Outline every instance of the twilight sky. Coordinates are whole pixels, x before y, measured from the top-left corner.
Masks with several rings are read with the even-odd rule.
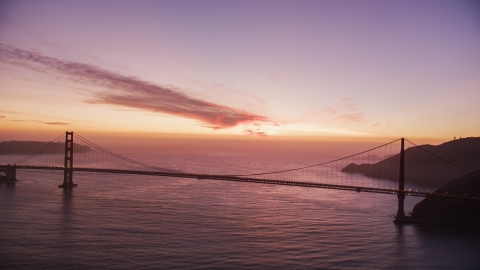
[[[0,127],[1,139],[15,139],[17,135],[34,132],[51,136],[63,131],[135,134],[186,134],[190,136],[249,136],[297,138],[358,137],[378,138],[395,137],[450,139],[456,136],[480,136],[480,4],[475,1],[158,1],[44,1],[0,0]]]

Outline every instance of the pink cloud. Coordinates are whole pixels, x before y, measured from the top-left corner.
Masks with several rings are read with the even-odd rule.
[[[62,122],[42,122],[43,124],[52,125],[59,125],[63,126],[70,125],[70,123]]]
[[[357,122],[361,122],[365,119],[365,115],[357,105],[354,98],[349,97],[347,98],[342,99],[343,107],[342,113],[337,115],[336,119],[349,123]]]
[[[264,137],[268,136],[269,135],[265,132],[259,130],[255,131],[254,131],[250,129],[247,129],[244,131],[246,135],[250,135]]]
[[[283,78],[283,75],[281,73],[277,72],[272,72],[274,73],[271,73],[270,77],[273,81],[278,82],[282,82]]]
[[[334,107],[328,107],[324,109],[319,110],[313,113],[312,112],[310,117],[321,118],[333,118],[340,121],[348,123],[359,122],[363,121],[365,118],[365,113],[361,111],[361,110],[353,101],[355,100],[352,98],[344,98],[341,105]]]
[[[356,122],[360,122],[364,120],[365,119],[364,114],[364,113],[359,112],[357,113],[349,113],[338,115],[337,118],[338,119],[348,123]]]
[[[13,119],[15,120],[7,120],[5,121],[18,122],[33,122],[42,124],[51,125],[61,125],[63,126],[70,125],[70,123],[64,122],[48,122],[37,120],[19,120]]]
[[[32,69],[47,69],[65,76],[72,81],[89,85],[100,86],[106,90],[90,93],[91,97],[84,101],[93,104],[108,104],[168,114],[197,120],[214,129],[221,129],[228,128],[243,124],[256,123],[273,123],[263,116],[196,98],[190,96],[174,88],[162,86],[134,77],[116,73],[91,65],[49,57],[33,51],[29,51],[5,45],[0,44],[0,59]],[[48,124],[66,124],[58,122],[52,122]]]
[[[338,112],[338,110],[333,108],[327,108],[322,110],[321,109],[319,117],[328,117],[334,115],[336,115]]]

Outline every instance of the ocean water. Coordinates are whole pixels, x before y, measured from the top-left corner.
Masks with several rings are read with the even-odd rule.
[[[480,269],[480,234],[469,230],[428,228],[411,225],[396,226],[393,222],[397,204],[396,196],[390,195],[298,187],[175,178],[74,172],[74,180],[79,186],[70,191],[56,188],[63,180],[63,172],[30,170],[18,170],[15,186],[0,183],[0,269],[7,269],[202,269],[441,269]],[[209,173],[217,173],[229,168],[243,172],[281,168],[290,162],[301,164],[313,163],[312,157],[290,158],[274,155],[250,155],[220,152],[216,153],[183,153],[159,155],[152,153],[135,153],[135,159],[170,168]],[[421,198],[407,197],[405,208],[408,213]],[[1,156],[0,164],[16,158],[11,156]]]

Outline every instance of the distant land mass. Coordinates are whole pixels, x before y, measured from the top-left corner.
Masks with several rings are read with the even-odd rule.
[[[415,223],[420,224],[446,226],[454,226],[480,228],[480,201],[477,202],[447,198],[428,197],[415,205],[412,214],[412,218]],[[466,196],[480,198],[480,170],[476,170],[450,182],[437,189],[433,194],[444,194],[462,196]]]
[[[5,141],[0,143],[0,155],[28,155],[33,153],[41,149],[51,142],[29,141]],[[65,149],[65,142],[58,142],[48,150],[48,153],[57,154],[64,153]],[[84,153],[92,150],[87,146],[79,145],[74,143],[74,153]]]
[[[412,183],[421,184],[427,183],[437,187],[464,175],[467,173],[425,152],[420,147],[468,171],[474,171],[480,168],[480,138],[476,137],[470,137],[449,141],[437,146],[429,145],[422,145],[418,147],[412,147],[405,150],[405,180]],[[353,173],[361,173],[368,177],[387,179],[398,181],[399,173],[400,153],[392,156],[375,163],[367,164],[358,164],[352,163],[342,169],[342,172]]]

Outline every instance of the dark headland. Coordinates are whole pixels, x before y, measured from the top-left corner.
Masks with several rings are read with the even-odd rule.
[[[480,201],[445,198],[430,196],[415,205],[411,216],[414,223],[420,224],[440,226],[467,227],[480,229]],[[480,199],[480,170],[476,170],[446,184],[436,190],[433,194],[446,194],[450,195],[475,197]]]
[[[425,150],[438,156],[470,172],[480,169],[480,138],[476,137],[471,137],[449,141],[436,146],[430,145],[422,145],[418,147],[411,147],[405,150],[405,178],[407,182],[419,184],[423,184],[428,183],[433,186],[440,186],[464,175],[467,171],[457,170],[443,161],[432,156],[424,151]],[[387,179],[398,181],[399,171],[400,155],[396,154],[378,162],[369,164],[358,164],[352,163],[342,169],[343,172],[354,173],[361,173],[369,177]],[[449,175],[445,173],[444,167],[450,168]]]
[[[49,144],[51,142],[29,141],[5,141],[0,143],[0,155],[28,155],[33,153],[41,149]],[[48,153],[54,154],[59,153],[57,154],[64,153],[65,143],[59,142],[53,146],[49,149]],[[74,143],[74,152],[81,153],[87,152],[91,150],[88,146],[79,145]]]
[[[470,137],[446,142],[438,146],[422,145],[420,147],[464,169],[469,170],[470,174],[459,169],[455,177],[443,173],[441,168],[445,166],[445,162],[428,156],[423,150],[418,147],[412,147],[405,150],[405,178],[407,182],[422,183],[425,177],[429,177],[428,182],[440,187],[429,196],[420,202],[414,208],[411,217],[412,222],[417,224],[447,227],[466,227],[480,229],[480,200],[470,200],[455,198],[436,197],[435,194],[445,194],[457,196],[464,196],[480,198],[480,138]],[[352,163],[342,169],[343,172],[356,173],[361,173],[369,177],[390,179],[398,182],[400,154],[398,154],[375,163],[369,164],[356,164]],[[388,170],[382,170],[378,168],[388,168]]]

